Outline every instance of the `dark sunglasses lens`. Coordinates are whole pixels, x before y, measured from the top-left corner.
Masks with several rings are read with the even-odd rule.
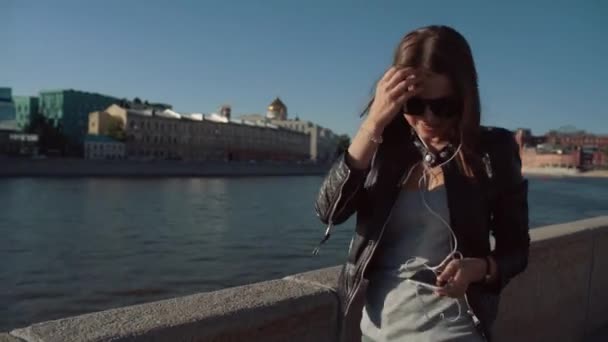
[[[405,113],[411,115],[423,115],[424,113],[425,108],[425,104],[423,100],[414,96],[406,101],[406,104],[404,110]]]
[[[459,114],[459,111],[457,103],[454,99],[448,98],[444,98],[440,99],[434,100],[429,101],[429,106],[434,115],[441,118],[451,118]]]
[[[429,103],[429,107],[431,111],[432,111],[434,115],[440,118],[446,118],[450,116],[451,112],[449,104],[447,100],[448,99],[438,99],[434,100],[430,100]]]

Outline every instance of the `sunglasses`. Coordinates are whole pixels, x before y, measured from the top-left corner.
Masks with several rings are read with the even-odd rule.
[[[444,119],[449,119],[459,115],[461,111],[461,106],[459,101],[453,96],[445,97],[431,99],[425,99],[418,97],[412,97],[408,99],[403,107],[403,112],[409,115],[418,116],[423,116],[427,107],[431,110],[436,117]]]

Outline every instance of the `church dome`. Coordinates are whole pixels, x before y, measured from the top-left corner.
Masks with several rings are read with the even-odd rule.
[[[278,97],[268,106],[267,113],[267,118],[277,120],[286,120],[287,118],[287,108],[285,104]]]

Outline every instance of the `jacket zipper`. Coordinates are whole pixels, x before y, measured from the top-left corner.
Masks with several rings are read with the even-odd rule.
[[[320,251],[321,246],[330,238],[332,230],[334,226],[333,221],[333,217],[342,196],[343,189],[345,185],[349,179],[351,174],[351,170],[347,168],[347,177],[342,183],[339,190],[337,198],[330,213],[328,220],[328,225],[325,232],[324,236],[317,246],[313,251],[313,255],[318,255]],[[353,193],[349,199],[350,200],[354,194],[358,191],[358,187]]]
[[[390,209],[389,214],[384,222],[377,241],[376,245],[368,252],[365,256],[364,262],[358,273],[362,279],[364,272],[367,267],[368,263],[371,261],[371,257],[380,242],[385,230],[386,226],[392,215],[395,206],[397,201],[395,200]],[[344,313],[347,313],[354,298],[360,287],[361,281],[358,281],[355,288],[348,297]],[[400,177],[399,181],[396,186],[399,186],[405,182],[410,178],[412,172],[416,166],[418,166],[419,162],[411,167],[408,172],[406,177]],[[369,241],[368,246],[373,242]],[[358,276],[355,274],[355,278]]]
[[[351,174],[351,169],[347,167],[347,177],[342,183],[338,194],[337,199],[334,203],[333,207],[328,218],[328,225],[324,236],[317,246],[313,251],[313,255],[318,255],[320,251],[321,246],[329,239],[331,235],[331,231],[334,226],[333,221],[333,217],[337,208],[339,202],[342,196],[343,188],[350,178]],[[355,194],[359,191],[361,184],[358,184],[356,188],[346,202],[350,201]],[[371,168],[373,168],[378,150],[377,148],[372,157]]]
[[[381,240],[385,230],[386,226],[392,215],[395,205],[397,201],[395,201],[392,206],[380,232],[376,245],[365,255],[364,263],[358,272],[354,275],[355,279],[359,273],[362,279],[364,272],[368,265],[374,252]],[[359,290],[362,281],[358,281],[354,290],[348,295],[344,313],[346,315],[355,296]],[[480,325],[481,323],[479,319],[475,313],[469,303],[468,296],[465,291],[464,295],[468,311],[472,316],[473,322],[476,327]],[[420,164],[420,161],[411,167],[407,173],[402,176],[397,184],[397,187],[408,181],[414,168]],[[488,169],[489,160],[484,160],[489,178],[492,178],[491,167]],[[488,340],[484,332],[480,329],[483,339]],[[332,218],[338,202],[337,201],[331,214]],[[367,243],[371,246],[371,241]],[[350,176],[350,169],[349,172],[348,176]]]

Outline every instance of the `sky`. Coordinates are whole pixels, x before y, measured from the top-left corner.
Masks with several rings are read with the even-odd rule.
[[[568,125],[594,133],[608,133],[608,1],[598,0],[576,1],[468,1],[252,0],[233,1],[131,0],[58,0],[54,1],[0,0],[0,86],[12,86],[14,95],[36,95],[40,90],[70,88],[129,98],[135,97],[172,104],[177,112],[216,112],[221,104],[230,104],[234,115],[264,113],[269,103],[278,96],[286,103],[290,116],[313,121],[342,134],[354,135],[360,123],[359,115],[374,89],[374,84],[389,66],[393,52],[402,36],[413,29],[432,24],[449,25],[461,32],[471,45],[479,76],[483,124],[511,129],[525,126],[537,134]]]

